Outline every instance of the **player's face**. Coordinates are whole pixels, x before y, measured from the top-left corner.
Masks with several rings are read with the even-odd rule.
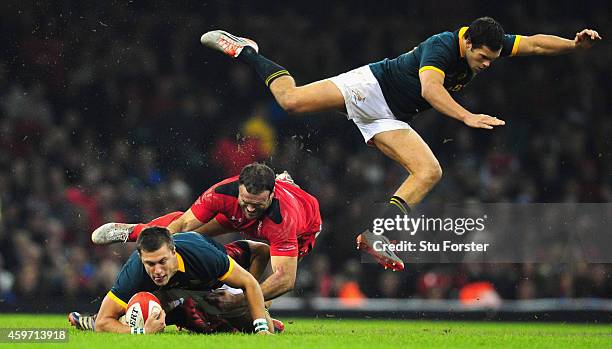
[[[239,190],[238,203],[242,209],[247,219],[255,219],[261,217],[270,205],[272,201],[274,194],[267,190],[264,191],[258,194],[252,194],[247,191],[245,185],[240,185]]]
[[[494,51],[486,46],[482,46],[478,48],[473,48],[472,44],[468,41],[466,44],[466,53],[465,53],[467,62],[471,69],[474,74],[478,73],[489,67],[495,59],[499,58],[501,53],[501,49]]]
[[[163,286],[167,284],[172,276],[175,274],[178,269],[178,262],[175,251],[169,247],[170,246],[166,244],[158,250],[151,252],[142,251],[140,255],[143,264],[147,273],[156,285]]]

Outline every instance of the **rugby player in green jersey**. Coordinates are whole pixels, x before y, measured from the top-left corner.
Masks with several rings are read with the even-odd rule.
[[[174,324],[198,333],[230,332],[237,331],[270,334],[275,327],[284,328],[281,322],[271,320],[267,311],[260,286],[256,279],[238,263],[228,255],[224,247],[210,238],[194,232],[188,232],[171,235],[167,229],[162,227],[151,227],[143,230],[136,242],[137,248],[124,265],[113,286],[104,298],[96,316],[82,316],[77,312],[70,313],[68,317],[71,324],[80,330],[94,330],[98,332],[108,332],[140,334],[162,332],[167,324]],[[160,299],[163,310],[156,316],[150,316],[144,324],[144,328],[134,329],[119,320],[126,310],[129,299],[135,294],[142,291],[152,292]],[[247,305],[240,309],[223,313],[208,304],[205,298],[211,291],[220,288],[228,291],[227,285],[243,291]]]
[[[474,20],[469,27],[464,27],[452,32],[444,32],[431,36],[412,50],[393,59],[387,59],[367,65],[334,77],[298,87],[287,70],[258,53],[258,45],[252,40],[235,36],[220,30],[207,32],[201,38],[202,44],[249,64],[264,81],[280,106],[290,113],[304,113],[334,110],[343,112],[357,125],[367,144],[374,146],[406,169],[410,175],[396,191],[385,208],[374,217],[389,217],[398,214],[406,214],[425,197],[441,178],[442,170],[438,161],[427,144],[408,124],[416,113],[432,108],[473,128],[491,129],[505,124],[503,120],[490,115],[473,113],[455,101],[450,94],[462,89],[474,76],[487,68],[498,58],[508,56],[547,55],[557,55],[590,48],[601,38],[595,30],[587,29],[577,32],[573,40],[551,35],[540,34],[529,36],[505,34],[501,25],[489,16]],[[383,236],[378,236],[367,231],[358,237],[358,245],[368,251],[375,240],[388,240]],[[390,251],[385,264],[393,269],[403,269],[403,263]]]

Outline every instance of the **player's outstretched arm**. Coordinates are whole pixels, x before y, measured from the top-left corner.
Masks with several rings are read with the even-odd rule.
[[[190,209],[184,213],[177,219],[170,224],[167,228],[172,234],[182,232],[195,231],[203,226],[204,224],[196,218],[191,209]]]
[[[227,228],[219,223],[219,222],[215,217],[213,219],[199,227],[194,230],[196,232],[200,234],[210,236],[208,237],[213,237],[230,233],[234,233],[238,231],[233,229]]]
[[[242,289],[246,298],[247,304],[254,322],[256,322],[261,319],[266,319],[267,327],[264,331],[255,331],[258,332],[270,333],[269,329],[273,329],[273,325],[265,309],[263,294],[259,284],[253,276],[239,265],[235,262],[233,269],[229,275],[222,280],[226,284],[229,286]]]
[[[246,240],[249,246],[251,253],[251,263],[248,270],[257,280],[261,280],[262,276],[270,262],[270,249],[268,245],[264,243],[254,241]],[[265,293],[264,298],[265,300]]]
[[[468,126],[475,128],[491,129],[495,126],[505,125],[505,121],[485,114],[474,114],[468,111],[455,101],[447,90],[443,87],[444,79],[444,75],[438,71],[432,70],[423,70],[419,75],[421,86],[421,92],[422,96],[433,108],[442,113],[463,122]]]
[[[273,273],[268,278],[262,282],[261,287],[265,301],[268,301],[274,299],[294,289],[297,272],[298,257],[278,256],[270,256],[270,262]]]
[[[121,323],[118,319],[125,313],[125,309],[107,295],[103,300],[96,319],[96,324],[95,328],[96,332],[128,333],[130,333],[131,329],[128,325]],[[158,314],[152,314],[145,323],[145,333],[154,333],[163,331],[165,327],[165,313],[163,310]]]
[[[265,301],[270,301],[292,290],[294,286],[297,272],[297,257],[271,256],[271,264],[273,272],[268,278],[261,283],[261,288]],[[207,298],[220,309],[226,311],[234,309],[238,307],[247,305],[247,301],[243,294],[232,294],[228,292],[216,292]]]
[[[558,55],[572,52],[578,50],[591,48],[596,42],[602,39],[597,31],[590,29],[585,29],[575,34],[575,38],[572,40],[552,35],[540,34],[529,36],[521,36],[516,55],[520,56],[539,55]]]

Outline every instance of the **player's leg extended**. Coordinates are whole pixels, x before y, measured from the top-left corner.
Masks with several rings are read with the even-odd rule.
[[[95,322],[97,314],[90,316],[86,316],[82,315],[78,312],[72,312],[68,314],[68,320],[71,325],[72,326],[79,330],[88,331],[95,331]]]
[[[152,226],[166,227],[181,216],[184,212],[177,211],[158,217],[147,223],[141,223],[135,224],[111,222],[103,225],[94,230],[91,237],[93,243],[101,245],[111,244],[117,242],[135,241],[142,230]]]
[[[269,87],[278,104],[286,111],[290,113],[305,113],[327,111],[339,111],[344,110],[345,106],[344,98],[336,85],[328,80],[323,80],[311,83],[303,86],[297,87],[293,78],[289,75],[280,77],[272,82]]]
[[[202,45],[222,52],[232,57],[237,58],[251,66],[270,89],[279,105],[289,113],[304,113],[331,110],[344,110],[345,105],[343,96],[335,84],[328,80],[322,80],[303,86],[297,87],[293,78],[286,69],[258,53],[258,45],[252,40],[235,36],[224,31],[216,30],[204,34],[201,38]]]
[[[372,218],[388,218],[400,214],[408,214],[413,207],[420,202],[439,180],[442,173],[439,163],[429,148],[416,131],[409,129],[397,129],[376,134],[372,139],[372,143],[378,147],[383,153],[404,167],[410,175],[395,193],[387,205],[380,208]],[[404,266],[400,258],[391,251],[376,251],[373,244],[378,241],[386,244],[390,241],[383,235],[376,235],[368,229],[357,237],[357,247],[373,256],[381,265],[394,270],[402,270]]]
[[[396,192],[394,196],[402,199],[410,208],[418,204],[437,183],[440,179],[442,175],[442,170],[437,159],[429,147],[423,140],[417,132],[413,130],[402,129],[400,130],[387,131],[375,135],[372,141],[379,150],[402,166],[409,172],[410,176],[402,184]]]

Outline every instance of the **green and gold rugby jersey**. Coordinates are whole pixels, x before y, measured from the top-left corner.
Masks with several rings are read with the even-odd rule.
[[[127,302],[135,293],[143,291],[152,292],[158,290],[178,288],[179,289],[204,291],[213,289],[222,286],[221,282],[232,273],[235,263],[233,259],[227,255],[225,248],[220,244],[210,238],[194,232],[173,234],[173,238],[176,248],[176,254],[178,261],[178,270],[165,286],[161,287],[156,285],[145,271],[144,266],[137,251],[133,252],[128,260],[124,265],[118,276],[114,285],[106,295],[124,308],[127,308]]]
[[[460,44],[468,27],[464,27],[454,32],[445,32],[434,35],[421,43],[412,50],[394,59],[387,59],[368,65],[379,83],[387,104],[397,118],[409,122],[415,114],[432,107],[421,95],[421,86],[419,78],[419,72],[430,69],[444,74],[444,87],[451,92],[459,91],[473,79],[474,75],[469,67],[465,58],[465,48]],[[521,36],[506,34],[503,41],[501,57],[516,55]]]

